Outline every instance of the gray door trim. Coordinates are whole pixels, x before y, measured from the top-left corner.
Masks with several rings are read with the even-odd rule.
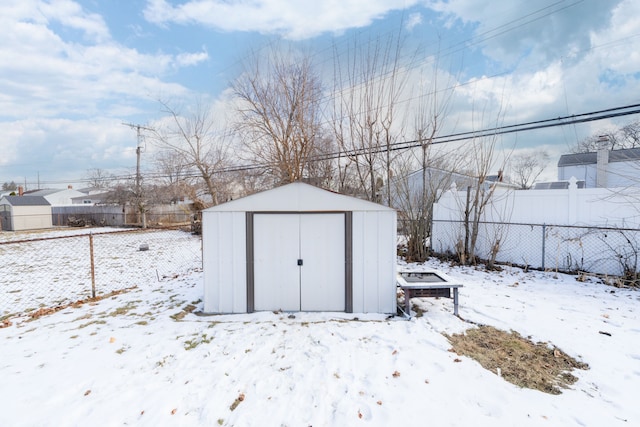
[[[353,231],[353,212],[348,210],[345,214],[345,306],[346,304],[345,310],[348,314],[353,312]]]
[[[254,298],[254,250],[253,246],[254,236],[253,230],[254,230],[254,212],[246,212],[245,216],[246,220],[246,284],[247,288],[246,292],[247,304],[247,312],[250,313],[254,312],[255,303]]]
[[[299,212],[287,211],[283,212],[279,211],[255,211],[255,212],[245,212],[246,226],[246,294],[247,312],[251,313],[255,311],[255,283],[254,260],[254,215],[259,214],[292,214],[296,215],[313,214],[344,214],[345,223],[345,312],[353,313],[353,262],[352,253],[353,241],[352,237],[353,221],[351,211],[311,211]]]

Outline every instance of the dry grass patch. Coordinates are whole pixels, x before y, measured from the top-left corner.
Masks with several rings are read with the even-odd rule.
[[[94,303],[102,300],[108,298],[116,296],[124,293],[136,288],[136,286],[126,288],[119,290],[110,292],[106,294],[84,299],[78,300],[74,302],[58,305],[51,307],[44,307],[34,311],[30,312],[28,315],[30,319],[28,320],[34,320],[43,316],[52,314],[64,309],[71,307],[76,308],[80,307],[87,303]]]
[[[506,380],[517,386],[534,389],[551,394],[561,394],[561,390],[575,383],[578,379],[570,372],[574,369],[589,369],[588,364],[578,361],[556,348],[550,346],[546,343],[535,343],[521,336],[516,332],[505,332],[489,326],[482,326],[468,330],[463,334],[445,335],[452,345],[455,353],[473,358],[481,364],[484,368],[500,375]]]
[[[196,306],[192,304],[190,304],[183,308],[183,310],[169,317],[176,321],[181,321],[186,315],[193,312],[196,308]]]

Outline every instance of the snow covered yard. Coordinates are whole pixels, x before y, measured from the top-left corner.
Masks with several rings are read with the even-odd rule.
[[[94,279],[96,295],[101,295],[155,281],[160,281],[195,270],[201,269],[201,238],[177,229],[147,230],[101,227],[97,228],[60,228],[52,230],[9,233],[0,233],[0,318],[10,314],[68,304],[92,295],[90,232],[93,240]],[[141,244],[146,244],[150,250],[139,251]]]
[[[200,316],[203,274],[195,271],[165,282],[150,281],[129,292],[33,320],[15,318],[12,326],[0,330],[1,353],[0,364],[0,426],[140,425],[319,426],[335,425],[536,426],[640,426],[640,405],[636,404],[640,385],[640,327],[638,311],[640,292],[578,281],[566,275],[509,269],[492,273],[448,266],[431,260],[427,267],[440,269],[465,284],[460,293],[460,316],[470,321],[516,331],[537,341],[546,341],[590,365],[590,370],[573,372],[580,380],[558,396],[516,387],[469,358],[453,354],[443,333],[459,333],[474,325],[453,316],[450,299],[415,300],[426,313],[409,321],[377,315],[322,313],[260,313],[240,315]],[[418,266],[401,264],[403,270]]]

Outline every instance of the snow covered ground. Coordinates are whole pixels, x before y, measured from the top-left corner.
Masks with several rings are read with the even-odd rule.
[[[529,336],[535,341],[547,341],[591,366],[589,370],[573,372],[580,380],[558,396],[514,386],[467,357],[457,356],[442,333],[458,333],[474,325],[453,316],[451,299],[415,299],[426,311],[423,317],[406,320],[378,315],[322,313],[259,313],[243,315],[200,316],[203,274],[195,271],[165,282],[150,281],[129,292],[30,321],[25,318],[13,319],[14,325],[0,330],[0,426],[175,426],[392,426],[640,426],[640,325],[638,312],[640,292],[574,280],[572,276],[512,269],[489,273],[468,268],[454,268],[431,260],[427,265],[442,270],[465,285],[460,292],[460,317]],[[417,267],[400,263],[402,270]]]

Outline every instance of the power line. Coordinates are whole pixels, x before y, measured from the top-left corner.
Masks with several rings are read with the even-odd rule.
[[[640,103],[624,106],[567,116],[533,121],[515,125],[498,126],[477,131],[472,131],[449,134],[434,137],[429,143],[434,145],[450,143],[520,132],[526,132],[536,130],[582,123],[636,114],[640,114]],[[335,152],[312,157],[309,161],[320,161],[360,156],[366,153],[379,153],[388,151],[386,146],[372,147]],[[218,169],[214,173],[227,173],[265,169],[275,167],[276,163],[255,163],[249,164],[232,166]],[[389,146],[391,151],[405,150],[420,147],[425,143],[421,140],[409,140],[394,143]],[[190,172],[183,174],[179,174],[179,178],[194,178],[200,175],[195,172]],[[146,176],[161,178],[163,174],[150,173]]]
[[[502,135],[583,123],[636,114],[640,114],[640,103],[572,115],[562,116],[555,118],[544,119],[513,125],[498,126],[475,131],[462,132],[436,136],[428,142],[433,145],[445,144]],[[334,152],[312,157],[309,161],[314,162],[342,158],[357,157],[366,153],[376,154],[388,151],[387,147],[383,145],[373,148],[365,148]],[[266,169],[277,167],[275,163],[264,162],[238,165],[217,169],[214,173],[219,174]],[[423,146],[426,141],[413,139],[394,143],[390,145],[390,151],[406,150]],[[138,175],[130,173],[109,177],[108,181],[124,181],[135,180]],[[90,182],[92,179],[79,179],[75,180],[53,181],[43,181],[44,184],[59,184],[73,182]],[[176,174],[175,178],[196,178],[201,175],[193,170],[189,172]],[[149,179],[166,178],[166,174],[158,172],[148,172],[143,175]]]
[[[533,121],[515,125],[499,126],[478,131],[471,131],[439,136],[434,137],[430,142],[432,144],[442,144],[513,133],[529,131],[567,125],[582,123],[635,114],[640,114],[640,103],[630,105],[575,115],[564,116],[556,118]],[[348,155],[355,156],[371,152],[378,153],[387,151],[386,146],[380,146],[375,150],[365,149],[351,150],[350,152],[332,153],[320,160],[330,159]],[[410,140],[391,144],[391,150],[394,151],[420,147],[425,142],[420,140]]]

